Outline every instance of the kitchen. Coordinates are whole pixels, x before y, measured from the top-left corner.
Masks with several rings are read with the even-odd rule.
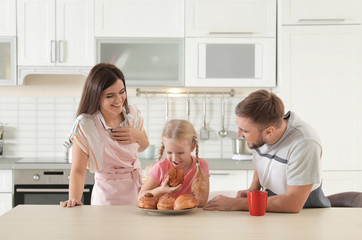
[[[218,132],[222,127],[222,101],[225,100],[225,128],[229,131],[236,131],[234,108],[239,101],[254,89],[263,88],[274,91],[285,101],[286,108],[295,111],[316,128],[324,144],[324,159],[323,166],[324,182],[323,187],[327,194],[345,191],[362,191],[362,160],[358,153],[358,149],[362,142],[360,134],[362,127],[362,113],[358,109],[362,102],[361,91],[361,22],[359,1],[336,1],[332,4],[326,1],[303,1],[303,5],[293,0],[277,1],[276,18],[276,70],[277,76],[273,85],[268,84],[254,86],[249,83],[245,86],[236,85],[217,85],[219,82],[211,82],[204,86],[193,86],[193,81],[201,81],[190,74],[194,73],[197,62],[191,53],[196,40],[211,39],[211,43],[226,39],[231,42],[245,39],[240,33],[235,36],[230,33],[239,31],[231,28],[211,30],[205,33],[192,28],[190,13],[194,3],[208,1],[170,1],[176,5],[168,5],[169,12],[160,7],[156,15],[164,17],[181,17],[168,23],[174,26],[152,32],[150,27],[143,28],[136,18],[141,13],[146,14],[147,10],[125,15],[128,19],[120,19],[130,25],[124,30],[121,25],[114,26],[111,13],[104,21],[96,20],[103,17],[101,3],[114,3],[114,1],[91,1],[90,8],[94,9],[94,15],[89,16],[94,26],[84,34],[91,34],[91,37],[74,36],[92,42],[84,44],[92,49],[83,52],[82,59],[92,60],[88,63],[55,63],[51,66],[35,59],[27,59],[20,55],[30,48],[22,49],[21,40],[23,38],[20,25],[23,16],[18,13],[24,9],[21,4],[28,1],[1,1],[10,3],[10,10],[0,16],[13,17],[9,25],[12,30],[0,35],[5,38],[17,38],[18,48],[11,53],[17,55],[17,80],[10,80],[0,87],[0,122],[4,124],[3,149],[4,158],[30,158],[42,161],[63,161],[65,149],[63,143],[72,124],[87,70],[97,61],[97,38],[120,38],[120,36],[132,38],[185,38],[185,70],[183,86],[172,86],[184,92],[221,92],[206,96],[206,124],[211,138],[200,142],[200,155],[215,162],[215,190],[234,190],[247,187],[250,181],[252,167],[245,161],[230,160],[233,156],[231,138],[218,136]],[[189,118],[198,131],[203,127],[203,108],[204,94],[183,94],[179,96],[170,92],[170,88],[137,83],[133,86],[128,85],[130,101],[138,106],[144,117],[151,144],[160,145],[160,132],[165,121],[167,111],[169,118]],[[11,175],[10,190],[7,186],[0,194],[8,202],[13,192]],[[156,91],[164,94],[145,93],[137,96],[137,88],[150,92]],[[346,120],[345,114],[334,113],[340,109],[348,112],[348,124],[343,124]],[[221,6],[226,6],[239,1],[222,1]],[[4,179],[9,179],[9,169],[4,169]],[[185,110],[190,99],[190,114]],[[229,182],[238,182],[237,186],[230,187]],[[43,55],[49,58],[49,48]],[[228,93],[232,90],[236,91],[233,97]],[[210,36],[208,32],[222,32]],[[165,4],[165,1],[154,1],[158,4]],[[93,56],[85,56],[84,53],[93,53]],[[169,112],[165,105],[168,99]],[[58,11],[61,7],[51,6]],[[268,33],[265,38],[274,37]],[[136,1],[140,5],[146,1]],[[41,4],[44,8],[45,3],[34,1]],[[31,33],[30,39],[37,35]],[[50,44],[42,42],[43,46]],[[52,22],[52,26],[59,24]]]

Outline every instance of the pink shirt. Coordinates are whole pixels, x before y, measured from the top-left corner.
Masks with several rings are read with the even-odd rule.
[[[172,165],[170,162],[166,157],[165,159],[161,161],[156,163],[152,168],[149,173],[149,177],[152,177],[156,183],[160,185],[164,179],[164,177],[167,172],[171,167],[172,169]],[[197,171],[196,163],[196,159],[193,155],[192,157],[193,159],[193,163],[190,169],[185,173],[184,182],[180,191],[176,193],[175,194],[176,197],[183,194],[188,193],[192,193],[191,188],[192,181]],[[205,176],[209,176],[209,169],[207,161],[203,159],[199,158],[200,165],[201,169]]]

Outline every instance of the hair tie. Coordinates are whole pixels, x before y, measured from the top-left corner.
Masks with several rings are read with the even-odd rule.
[[[197,161],[196,166],[199,167],[200,163],[198,162]]]

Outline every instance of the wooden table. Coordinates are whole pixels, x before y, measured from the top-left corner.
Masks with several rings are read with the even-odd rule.
[[[4,240],[19,239],[34,239],[38,240],[67,239],[85,240],[94,239],[121,239],[130,240],[134,239],[161,240],[165,239],[169,240],[180,239],[186,240],[193,239],[204,240],[220,239],[224,240],[231,239],[279,239],[293,240],[298,239],[338,240],[351,239],[362,239],[362,208],[338,208],[316,209],[304,209],[298,214],[267,213],[265,216],[259,217],[250,216],[248,212],[238,211],[227,212],[215,211],[205,211],[201,209],[194,209],[182,215],[152,215],[135,207],[127,206],[85,206],[66,209],[53,205],[20,205],[0,217],[0,239]]]

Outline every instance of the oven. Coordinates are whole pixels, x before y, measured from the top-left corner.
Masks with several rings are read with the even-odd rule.
[[[14,169],[13,172],[14,191],[13,206],[14,207],[20,204],[28,204],[35,205],[39,204],[52,205],[58,205],[60,202],[68,199],[69,189],[69,183],[70,169],[54,168],[49,168],[45,169]],[[83,192],[82,201],[84,205],[90,205],[91,199],[91,195],[94,182],[93,174],[88,173],[87,174]]]

